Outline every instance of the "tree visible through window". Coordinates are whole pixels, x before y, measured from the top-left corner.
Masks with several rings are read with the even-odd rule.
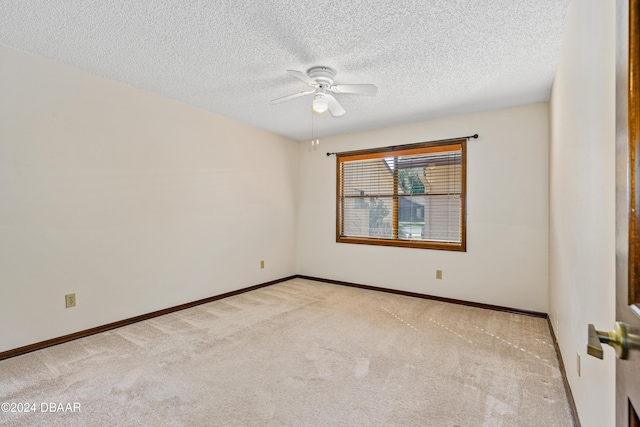
[[[452,141],[418,144],[337,154],[338,189],[337,242],[348,243],[401,246],[466,251],[465,233],[465,215],[466,139]]]

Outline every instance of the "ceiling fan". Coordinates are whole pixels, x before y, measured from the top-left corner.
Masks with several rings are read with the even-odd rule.
[[[353,94],[376,95],[378,88],[372,84],[333,84],[333,79],[336,73],[333,69],[323,66],[316,66],[307,70],[306,74],[300,71],[292,70],[287,70],[288,74],[294,76],[313,89],[279,98],[270,101],[271,105],[280,103],[304,96],[314,94],[314,98],[312,104],[313,111],[318,114],[322,114],[328,110],[335,118],[344,115],[346,111],[331,93],[340,94]]]

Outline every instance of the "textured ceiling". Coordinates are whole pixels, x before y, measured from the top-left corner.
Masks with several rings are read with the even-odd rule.
[[[284,72],[288,69],[306,71],[310,66],[323,65],[336,69],[335,83],[373,83],[380,89],[376,97],[347,94],[335,95],[348,113],[336,119],[327,113],[314,119],[315,134],[322,136],[548,100],[558,56],[569,0],[352,0],[348,1],[324,0],[210,0],[153,0],[141,1],[109,0],[0,0],[0,44],[32,53],[298,140],[311,138],[311,95],[273,106],[269,100],[305,90],[307,86]]]

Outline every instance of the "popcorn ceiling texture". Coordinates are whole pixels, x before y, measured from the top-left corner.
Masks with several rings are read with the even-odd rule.
[[[137,2],[92,0],[51,1],[29,0],[0,0],[0,43],[211,111],[212,112],[298,140],[311,138],[311,96],[272,106],[269,100],[301,91],[307,87],[284,72],[288,69],[306,71],[310,66],[325,65],[337,69],[336,83],[374,83],[380,90],[375,97],[342,94],[337,97],[348,113],[338,119],[327,114],[315,118],[316,134],[323,136],[548,100],[562,37],[569,0],[435,0],[425,1],[353,0],[341,2],[328,0],[271,0],[264,2],[240,0],[187,1],[167,0]]]

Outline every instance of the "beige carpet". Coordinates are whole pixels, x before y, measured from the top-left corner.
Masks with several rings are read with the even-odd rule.
[[[31,426],[81,425],[92,426],[387,426],[572,426],[569,409],[546,321],[541,319],[304,280],[296,279],[0,362],[0,403],[7,402],[17,410],[26,403],[37,411],[28,413],[0,412],[0,425]],[[77,403],[81,412],[70,412]]]

